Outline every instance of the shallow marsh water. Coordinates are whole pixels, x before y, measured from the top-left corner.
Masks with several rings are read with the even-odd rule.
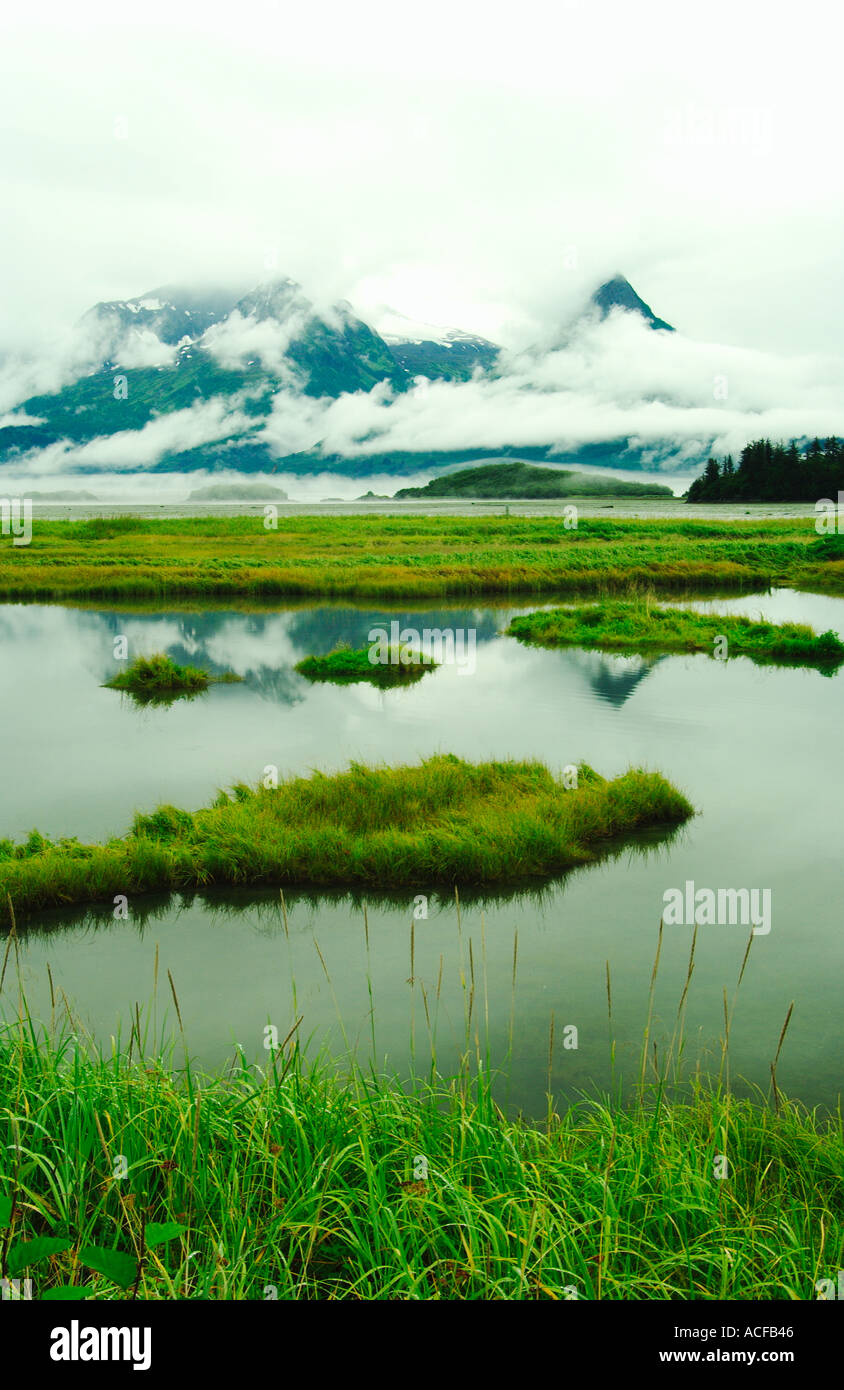
[[[782,1088],[810,1104],[834,1105],[841,1088],[841,839],[844,756],[839,736],[844,676],[691,657],[632,658],[527,648],[501,634],[512,615],[532,608],[454,605],[418,610],[318,604],[247,611],[197,607],[168,611],[28,605],[0,606],[0,709],[5,730],[0,835],[20,838],[31,829],[94,840],[125,831],[134,811],[165,802],[194,809],[237,780],[256,782],[269,764],[282,774],[341,768],[351,760],[409,762],[439,750],[470,758],[539,757],[556,770],[583,759],[610,776],[633,764],[657,768],[689,795],[700,815],[668,841],[653,835],[543,891],[461,907],[429,898],[427,918],[413,919],[414,903],[367,902],[368,951],[362,903],[290,895],[286,930],[277,893],[229,894],[208,901],[132,904],[129,921],[48,913],[21,931],[21,979],[34,1014],[51,1014],[47,965],[81,1021],[101,1041],[129,1028],[130,1009],[151,999],[156,945],[160,956],[156,1030],[176,1022],[165,971],[175,979],[191,1053],[202,1066],[218,1066],[240,1045],[250,1059],[266,1060],[264,1027],[273,1023],[282,1038],[301,1013],[300,1037],[339,1054],[355,1046],[364,1062],[374,1049],[377,1061],[402,1072],[430,1056],[429,1018],[441,1070],[449,1071],[465,1048],[466,1014],[472,997],[469,1034],[495,1066],[508,1060],[508,1100],[535,1115],[544,1111],[552,1014],[555,1038],[550,1075],[553,1092],[566,1100],[635,1078],[664,891],[685,885],[771,889],[772,931],[755,936],[731,1031],[731,1075],[764,1087],[790,1000],[797,1001],[777,1073]],[[447,665],[406,690],[311,685],[292,669],[305,654],[327,652],[341,640],[363,646],[372,627],[396,619],[407,629],[474,629],[477,655],[471,673]],[[720,1063],[724,986],[731,998],[749,933],[741,926],[700,926],[686,1017],[686,1067]],[[127,636],[130,656],[164,649],[176,661],[239,673],[245,681],[166,708],[141,708],[100,684],[116,671],[114,638]],[[805,621],[844,634],[844,599],[779,592],[700,602],[707,609]],[[687,970],[692,928],[666,926],[655,1003],[659,1060],[670,1037]],[[8,973],[0,1008],[15,1013],[18,986]],[[607,1018],[607,960],[610,968],[612,1019]],[[515,932],[518,940],[515,992],[512,983]]]

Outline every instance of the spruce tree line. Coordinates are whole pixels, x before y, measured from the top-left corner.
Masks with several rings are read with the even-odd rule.
[[[844,491],[844,440],[832,437],[822,441],[816,438],[802,448],[793,440],[787,445],[764,439],[751,442],[742,450],[737,466],[730,454],[720,460],[710,456],[703,474],[693,482],[686,496],[688,502],[741,500],[751,502],[815,502],[822,498],[837,499],[838,490]]]

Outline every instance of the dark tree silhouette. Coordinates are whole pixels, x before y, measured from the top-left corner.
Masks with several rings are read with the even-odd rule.
[[[844,442],[835,436],[822,441],[816,438],[802,451],[794,440],[787,445],[764,439],[753,441],[743,449],[736,467],[729,455],[722,462],[710,457],[702,475],[693,482],[685,498],[690,503],[715,501],[780,502],[816,502],[824,498],[836,500],[839,491],[844,491]]]

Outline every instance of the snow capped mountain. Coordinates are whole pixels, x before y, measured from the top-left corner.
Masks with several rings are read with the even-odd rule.
[[[389,309],[378,321],[379,331],[399,364],[413,376],[432,376],[448,380],[469,379],[476,368],[487,369],[493,366],[499,355],[501,348],[478,335],[414,320]]]
[[[204,291],[195,287],[185,289],[174,286],[166,286],[129,300],[98,303],[83,316],[78,326],[81,334],[89,334],[102,361],[117,360],[128,351],[130,355],[137,340],[153,338],[164,346],[175,347],[186,339],[194,342],[214,323],[219,321],[232,311],[239,296],[237,291],[225,292],[217,288]]]
[[[259,366],[279,383],[312,394],[336,395],[348,390],[367,389],[383,378],[401,386],[404,375],[381,338],[356,316],[346,301],[319,312],[298,282],[286,277],[271,280],[249,290],[166,286],[130,300],[99,303],[86,313],[78,326],[81,334],[89,336],[93,371],[117,366],[128,368],[177,366],[199,353],[227,371],[242,371]]]
[[[377,329],[387,343],[410,343],[419,344],[425,341],[443,345],[458,341],[483,343],[487,340],[460,330],[413,319],[394,310],[389,309],[377,319]]]
[[[314,306],[304,293],[302,286],[292,279],[285,277],[266,282],[254,288],[239,298],[234,306],[243,317],[252,317],[259,321],[274,319],[282,323],[292,315],[311,316],[314,312]]]
[[[400,386],[420,375],[435,379],[466,380],[478,369],[490,371],[499,359],[500,347],[479,335],[414,319],[390,309],[378,319],[377,331],[358,318],[347,300],[319,312],[296,280],[281,276],[250,289],[231,287],[164,286],[129,300],[98,303],[81,318],[79,330],[90,337],[92,369],[118,365],[129,368],[173,366],[192,347],[206,351],[221,365],[233,370],[263,361],[274,376],[311,394],[318,388],[330,395],[361,388],[360,373]],[[595,290],[588,307],[603,319],[616,309],[638,314],[654,329],[674,330],[656,316],[624,277],[618,275]]]
[[[364,408],[377,416],[423,378],[459,384],[477,378],[492,386],[506,378],[507,366],[498,345],[476,334],[412,319],[390,310],[379,321],[380,332],[359,318],[347,300],[319,308],[296,280],[280,276],[254,287],[166,285],[130,299],[97,303],[78,323],[81,352],[71,380],[63,388],[24,399],[0,429],[0,467],[54,446],[57,458],[82,455],[78,467],[99,467],[111,457],[113,443],[131,468],[133,459],[151,458],[153,466],[179,469],[230,467],[245,471],[276,467],[276,460],[312,450],[321,438],[308,400],[321,403],[320,419],[335,401],[348,400],[337,418],[356,420]],[[672,331],[619,275],[595,291],[588,311],[602,319],[619,310],[638,315],[652,328]],[[623,442],[614,441],[615,452],[623,452]]]

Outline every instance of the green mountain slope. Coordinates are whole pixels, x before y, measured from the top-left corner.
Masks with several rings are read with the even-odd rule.
[[[220,418],[228,421],[228,433],[214,441],[216,414],[198,430],[193,421],[182,431],[176,423],[168,436],[179,441],[168,453],[155,448],[159,433],[137,449],[138,467],[169,471],[232,468],[242,471],[340,472],[353,477],[381,471],[395,474],[500,456],[546,459],[554,450],[538,444],[525,449],[515,439],[493,448],[327,456],[316,443],[306,451],[280,458],[263,435],[278,392],[326,400],[368,391],[385,382],[397,394],[412,386],[417,376],[460,383],[478,373],[503,373],[500,347],[476,335],[412,323],[398,315],[399,334],[386,339],[356,315],[346,301],[319,308],[293,279],[279,277],[244,293],[243,288],[165,286],[131,300],[102,302],[87,312],[78,326],[85,369],[60,391],[35,395],[16,406],[22,424],[10,419],[0,430],[0,465],[20,466],[30,454],[53,445],[79,446],[139,432],[156,420],[216,401]],[[617,276],[596,291],[591,304],[605,318],[615,307],[638,313],[655,329],[674,330],[654,314],[623,277]],[[610,439],[577,450],[564,460],[636,467],[640,457],[627,440]],[[569,495],[583,489],[570,474],[565,494],[558,491],[559,475],[549,491],[529,495]],[[528,495],[513,489],[541,483],[514,477],[505,485],[511,496]],[[120,441],[122,467],[133,455],[135,441]],[[100,448],[94,469],[98,472],[105,449]]]

